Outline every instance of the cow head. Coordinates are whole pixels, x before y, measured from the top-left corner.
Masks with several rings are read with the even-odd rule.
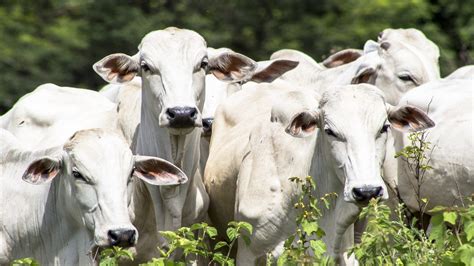
[[[258,83],[266,83],[271,82],[278,78],[288,71],[293,69],[298,65],[297,61],[285,59],[271,59],[271,60],[255,62],[253,64],[257,67],[242,79],[236,79],[232,81],[223,81],[217,78],[223,74],[214,68],[210,71],[216,75],[206,75],[206,89],[204,105],[202,115],[202,122],[203,132],[202,136],[209,138],[212,131],[212,124],[215,112],[219,104],[232,94],[241,90],[243,84],[250,81]],[[208,56],[212,58],[218,58],[223,55],[235,53],[231,50],[227,48],[222,48],[216,49],[212,48],[208,48]]]
[[[183,172],[170,163],[158,158],[133,156],[124,139],[116,133],[98,129],[77,131],[64,146],[61,155],[50,157],[46,156],[33,161],[28,167],[23,176],[24,181],[34,184],[41,184],[50,182],[55,179],[61,184],[60,197],[63,202],[59,202],[69,215],[80,225],[84,225],[93,237],[95,245],[102,247],[114,245],[125,246],[130,246],[136,243],[139,234],[131,223],[128,211],[127,194],[127,187],[133,176],[155,185],[170,185],[185,182],[187,179]]]
[[[138,48],[139,52],[132,57],[125,54],[113,54],[106,57],[94,64],[93,69],[107,82],[116,82],[121,83],[131,81],[136,74],[142,77],[143,103],[160,126],[168,128],[171,134],[179,135],[191,132],[193,128],[202,126],[201,115],[204,97],[205,74],[210,71],[219,79],[231,82],[238,82],[249,80],[253,75],[258,66],[253,60],[237,53],[229,52],[209,56],[205,40],[196,32],[189,30],[171,27],[166,29],[150,32],[142,40]]]
[[[402,96],[409,90],[429,81],[440,79],[438,62],[439,54],[439,50],[437,46],[424,35],[421,31],[414,29],[387,29],[379,34],[378,43],[370,40],[365,43],[363,52],[353,49],[347,49],[336,53],[327,58],[322,64],[327,67],[335,67],[353,62],[357,64],[357,68],[352,78],[352,84],[365,83],[373,84],[383,90],[387,102],[396,105]]]
[[[387,135],[387,131],[391,127],[397,130],[409,130],[418,131],[434,126],[434,122],[422,111],[416,108],[408,106],[403,106],[396,109],[386,105],[382,92],[375,87],[367,84],[362,85],[352,85],[336,88],[332,88],[323,94],[319,107],[314,111],[306,111],[296,114],[290,122],[286,130],[289,134],[298,137],[313,135],[318,127],[318,144],[322,148],[317,151],[321,152],[327,167],[326,171],[330,171],[336,175],[343,186],[344,201],[365,205],[369,199],[379,197],[383,199],[388,199],[387,190],[381,176],[381,167],[384,160]]]

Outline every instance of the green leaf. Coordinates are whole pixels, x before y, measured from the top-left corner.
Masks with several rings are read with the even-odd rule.
[[[311,240],[310,243],[310,245],[316,256],[319,257],[323,255],[326,251],[326,247],[325,243],[321,240]]]
[[[237,230],[235,228],[229,227],[231,228],[227,228],[226,233],[230,241],[232,241],[236,239],[237,234]]]
[[[438,214],[434,216],[433,216],[431,220],[432,227],[431,232],[429,238],[431,240],[435,240],[437,246],[442,247],[443,243],[444,243],[446,227],[444,223],[443,216],[444,215]]]
[[[217,237],[217,232],[216,228],[212,227],[210,227],[210,226],[206,228],[206,232],[212,240],[216,235]]]
[[[215,250],[219,249],[225,246],[228,246],[228,243],[224,241],[220,241],[215,245],[214,250]]]
[[[239,227],[244,229],[251,235],[253,231],[253,226],[249,223],[242,221],[238,223]]]
[[[474,265],[474,246],[468,244],[464,244],[459,248],[457,249],[455,253],[456,253],[455,256],[458,256],[461,262],[462,262],[466,265],[470,265],[468,266]]]
[[[457,215],[457,213],[453,212],[444,212],[443,215],[443,219],[444,221],[449,223],[453,225],[456,223]]]
[[[303,230],[306,234],[310,235],[318,231],[319,226],[318,226],[317,222],[310,222],[306,220],[304,220],[301,225],[301,226]]]
[[[473,220],[469,220],[464,223],[464,230],[466,233],[466,237],[468,241],[471,241],[473,239],[474,235],[474,222]]]

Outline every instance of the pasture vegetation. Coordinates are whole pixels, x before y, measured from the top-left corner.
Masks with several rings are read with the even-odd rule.
[[[349,253],[354,255],[362,265],[474,265],[474,206],[471,198],[464,201],[465,206],[445,207],[437,207],[427,212],[431,215],[431,228],[425,231],[416,218],[408,219],[406,207],[400,203],[395,211],[373,198],[360,214],[360,219],[367,219],[368,223],[361,242],[350,249]],[[219,239],[215,228],[205,223],[199,223],[173,231],[160,232],[169,243],[166,249],[159,249],[161,256],[145,264],[147,266],[164,266],[185,265],[199,257],[207,259],[209,265],[236,265],[231,255],[231,251],[239,239],[249,244],[248,234],[252,234],[252,226],[244,221],[230,222],[226,234],[227,241],[211,241]],[[276,261],[269,252],[266,258],[266,265],[335,265],[334,261],[326,255],[326,246],[321,239],[325,232],[318,226],[318,221],[322,214],[321,208],[330,208],[329,200],[334,194],[329,194],[322,198],[314,198],[313,191],[317,187],[312,177],[301,178],[295,177],[290,179],[301,187],[301,193],[294,206],[298,213],[296,219],[297,231],[285,241],[283,254]],[[424,176],[429,174],[429,152],[432,148],[430,143],[425,142],[425,132],[410,134],[411,144],[397,154],[409,163],[411,171],[415,174],[418,184],[413,184],[419,196],[419,188],[422,184]],[[124,260],[133,260],[132,253],[117,246],[103,250],[100,254],[100,266],[113,266]],[[14,260],[13,265],[39,265],[33,258]],[[419,198],[419,203],[423,211],[428,200]],[[391,214],[392,210],[396,215],[396,219]]]

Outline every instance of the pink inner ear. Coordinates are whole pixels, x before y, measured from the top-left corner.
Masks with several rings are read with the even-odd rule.
[[[216,76],[216,78],[218,78],[220,80],[225,80],[226,78],[225,74],[220,71],[216,70],[211,70],[212,74]]]
[[[109,80],[113,80],[118,74],[114,72],[110,72],[109,74],[108,72],[107,79]]]

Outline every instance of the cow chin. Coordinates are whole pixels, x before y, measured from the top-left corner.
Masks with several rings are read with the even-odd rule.
[[[194,127],[186,128],[173,128],[169,127],[168,129],[170,134],[179,136],[186,135],[190,133],[194,130]]]

